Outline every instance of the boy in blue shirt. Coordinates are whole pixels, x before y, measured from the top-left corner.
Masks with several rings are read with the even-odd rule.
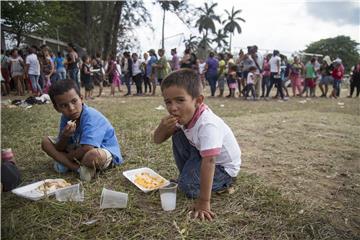
[[[62,173],[67,172],[69,169],[80,173],[80,178],[89,182],[95,175],[96,169],[103,170],[112,165],[120,165],[123,161],[114,129],[110,122],[99,112],[95,109],[87,106],[83,103],[83,98],[74,82],[69,80],[55,82],[50,88],[49,94],[55,110],[62,114],[60,122],[59,134],[57,140],[53,141],[50,137],[44,137],[42,143],[42,149],[51,157],[55,160],[54,168],[57,172]]]

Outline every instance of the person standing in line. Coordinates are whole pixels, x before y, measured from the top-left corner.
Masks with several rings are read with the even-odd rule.
[[[155,66],[158,60],[158,58],[156,54],[154,49],[150,49],[149,52],[150,56],[150,60],[148,62],[147,69],[152,86],[152,91],[151,95],[154,96],[155,96],[156,92],[157,78],[157,69],[153,66]]]
[[[135,83],[136,87],[136,89],[137,93],[133,95],[140,96],[143,94],[142,89],[142,77],[141,66],[141,62],[138,58],[138,57],[137,53],[133,53],[132,56],[132,62],[133,60],[132,69],[132,77]]]
[[[155,65],[152,66],[157,69],[158,77],[158,82],[160,86],[162,82],[162,81],[168,73],[167,60],[165,56],[165,50],[163,49],[159,49],[158,51],[159,59]]]
[[[199,77],[203,87],[204,90],[205,88],[205,69],[206,63],[205,63],[203,58],[199,58],[199,65],[198,63],[199,69]]]
[[[350,81],[350,93],[348,97],[349,98],[351,98],[356,87],[356,97],[359,97],[360,91],[360,60],[359,60],[358,64],[353,67],[353,69]]]
[[[327,97],[328,91],[328,87],[329,83],[333,81],[331,74],[333,67],[331,63],[331,60],[329,56],[325,56],[323,60],[323,62],[320,68],[321,77],[319,85],[320,91],[321,89],[322,95],[319,97]]]
[[[243,51],[242,52],[242,48],[239,52],[239,55],[237,61],[236,59],[236,64],[238,69],[237,74],[237,80],[239,95],[240,97],[242,85],[243,66],[243,60],[245,55]]]
[[[263,63],[263,57],[261,53],[259,51],[258,53],[258,48],[255,44],[251,49],[251,56],[250,56],[252,59],[256,68],[254,85],[256,93],[256,97],[259,98],[260,96],[260,89],[262,85],[262,81]]]
[[[56,69],[56,73],[58,76],[60,81],[61,80],[65,80],[66,78],[66,71],[65,66],[64,64],[65,60],[62,53],[59,51],[58,50],[57,56],[54,61]]]
[[[17,95],[19,96],[23,96],[25,95],[24,82],[24,62],[21,56],[18,55],[18,51],[17,49],[13,49],[11,52],[10,61],[10,74],[14,81],[17,91]]]
[[[124,65],[124,80],[127,87],[127,93],[123,96],[130,96],[131,94],[131,88],[132,72],[132,68],[133,62],[130,56],[130,52],[124,52],[124,54],[123,54],[125,58]]]
[[[262,90],[261,98],[264,98],[266,91],[269,87],[270,83],[270,66],[269,61],[271,57],[271,55],[267,55],[264,60],[263,65],[263,77],[261,86]]]
[[[27,74],[27,75],[31,82],[32,91],[34,95],[34,96],[38,96],[42,95],[42,91],[41,87],[39,83],[40,71],[40,64],[38,58],[36,54],[36,49],[33,45],[29,50],[30,54],[26,57],[25,74]]]
[[[288,99],[284,97],[284,95],[282,87],[280,72],[281,71],[280,67],[281,59],[279,55],[280,55],[280,52],[278,50],[274,50],[271,59],[269,60],[270,68],[270,85],[267,91],[266,95],[266,99],[270,98],[269,97],[269,95],[274,84],[275,84],[282,100],[286,100]]]
[[[85,100],[92,99],[94,99],[93,96],[92,97],[94,87],[90,69],[91,69],[91,66],[90,57],[89,57],[85,55],[82,58],[83,63],[81,69],[81,75],[82,81],[84,85],[85,89]]]
[[[297,55],[294,58],[294,63],[290,66],[289,75],[291,82],[293,97],[297,96],[301,96],[302,91],[301,82],[302,77],[304,73],[304,66]],[[296,94],[296,89],[298,90],[298,94]]]
[[[218,61],[214,56],[215,56],[214,52],[210,52],[209,55],[208,59],[207,59],[205,68],[206,74],[206,78],[209,83],[211,92],[211,97],[214,97],[215,95],[216,88],[216,84],[218,73],[219,62]]]
[[[149,94],[151,91],[150,74],[150,72],[148,72],[148,68],[149,56],[147,52],[146,52],[143,54],[144,60],[142,63],[143,74],[144,86],[144,90],[145,95],[147,92],[148,87],[149,89]],[[151,66],[150,67],[151,69]]]
[[[77,51],[76,53],[76,49],[72,43],[69,43],[68,46],[68,52],[67,65],[67,69],[70,79],[71,79],[75,82],[79,89],[81,89],[78,77],[79,71],[79,57]]]
[[[305,79],[304,88],[302,92],[302,96],[306,91],[306,97],[308,97],[308,88],[310,91],[310,97],[314,97],[314,86],[315,84],[314,79],[316,78],[315,65],[314,67],[315,62],[315,58],[312,58],[305,66]]]
[[[99,93],[96,97],[100,97],[102,93],[103,89],[104,75],[103,62],[101,58],[101,54],[98,52],[94,58],[92,60],[92,67],[94,71],[93,75],[94,83],[97,83],[99,86]]]
[[[333,82],[333,89],[331,95],[331,97],[335,98],[340,97],[340,88],[342,79],[344,75],[344,67],[343,67],[341,59],[338,58],[333,62],[334,68],[332,72]]]
[[[4,79],[5,85],[5,86],[3,94],[7,95],[10,94],[11,89],[10,86],[10,80],[9,63],[9,58],[6,53],[2,48],[1,51],[1,74]]]
[[[177,56],[177,52],[176,48],[172,49],[171,48],[171,52],[172,58],[170,66],[171,64],[171,70],[174,71],[180,69],[179,57]]]

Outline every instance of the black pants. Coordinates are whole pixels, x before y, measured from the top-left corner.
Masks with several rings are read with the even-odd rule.
[[[243,90],[243,93],[245,97],[248,97],[250,92],[250,90],[254,99],[255,99],[256,96],[254,84],[250,83],[248,84],[247,84]]]
[[[350,96],[352,96],[355,89],[355,86],[357,90],[356,91],[356,97],[359,97],[360,89],[360,79],[354,79],[351,81],[350,88]]]
[[[273,73],[273,71],[270,76],[270,85],[268,89],[267,90],[266,97],[269,97],[270,92],[274,84],[277,88],[278,92],[279,92],[282,99],[284,98],[284,95],[282,87],[282,82],[281,78],[277,78],[273,77],[278,74],[277,73]]]
[[[150,78],[145,75],[144,74],[143,80],[144,78],[145,93],[147,93],[147,87],[149,87],[149,94],[151,91],[151,87]]]
[[[142,94],[142,74],[140,73],[134,76],[133,77],[134,81],[136,85],[137,94]]]
[[[158,78],[158,82],[161,87],[161,85],[163,79]]]

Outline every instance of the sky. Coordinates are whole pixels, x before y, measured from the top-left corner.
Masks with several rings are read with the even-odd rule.
[[[277,49],[285,55],[290,55],[295,52],[303,50],[311,43],[326,38],[331,38],[341,35],[345,35],[360,43],[360,0],[314,1],[296,0],[292,1],[288,0],[273,0],[269,1],[261,0],[214,0],[218,5],[215,9],[215,13],[221,15],[221,19],[224,20],[226,16],[224,9],[227,9],[230,13],[233,6],[237,9],[241,9],[242,11],[239,16],[246,20],[246,22],[239,22],[243,33],[234,35],[232,47],[233,52],[238,52],[240,48],[245,50],[248,45],[257,45],[261,52],[265,53]],[[195,27],[190,28],[186,27],[174,14],[166,12],[165,37],[165,48],[168,54],[170,49],[176,47],[178,52],[182,52],[184,48],[183,39],[187,39],[190,34],[200,36],[198,31]],[[150,28],[142,27],[135,30],[141,44],[141,49],[146,51],[152,48],[156,49],[160,47],[161,37],[162,15],[161,8],[150,1],[145,0],[148,9],[152,17],[152,23],[155,29],[154,33]],[[205,1],[195,0],[189,0],[189,3],[197,7],[203,6]],[[207,1],[209,5],[212,2]]]

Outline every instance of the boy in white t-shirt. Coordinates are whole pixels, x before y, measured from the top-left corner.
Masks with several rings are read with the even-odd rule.
[[[163,96],[169,115],[162,119],[154,134],[154,142],[160,144],[172,136],[174,158],[180,173],[178,180],[179,189],[185,193],[188,198],[198,198],[192,210],[194,218],[213,220],[214,214],[210,209],[211,192],[221,191],[227,188],[232,184],[233,180],[239,173],[241,161],[241,151],[234,135],[228,126],[204,104],[204,97],[202,93],[202,87],[195,71],[188,69],[181,69],[170,74],[163,80],[161,87]]]

